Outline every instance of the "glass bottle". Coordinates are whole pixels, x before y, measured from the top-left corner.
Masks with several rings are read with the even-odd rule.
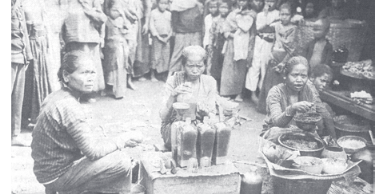
[[[198,151],[199,165],[202,167],[207,167],[211,166],[211,161],[215,139],[215,129],[210,125],[208,116],[207,116],[205,117],[204,118],[203,123],[198,124],[197,128],[199,133],[198,138]]]
[[[177,162],[180,167],[187,167],[191,158],[191,160],[193,159],[197,160],[196,151],[197,134],[197,130],[194,125],[191,124],[191,118],[187,117],[185,123],[179,127],[179,129],[177,137]]]
[[[241,187],[240,194],[261,194],[263,180],[261,176],[257,172],[257,167],[252,167],[250,170],[250,172],[244,174],[242,177]]]
[[[227,156],[229,143],[231,135],[231,127],[227,125],[223,122],[219,122],[214,125],[216,130],[214,150],[213,154],[212,161],[215,165],[222,164],[226,163]]]

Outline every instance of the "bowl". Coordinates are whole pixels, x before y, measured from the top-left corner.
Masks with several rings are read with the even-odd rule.
[[[310,131],[316,128],[316,124],[322,119],[321,115],[318,113],[311,112],[313,113],[308,112],[310,113],[298,114],[293,118],[296,123],[297,127],[305,131]]]
[[[287,133],[283,134],[278,137],[278,143],[282,146],[288,149],[295,151],[299,151],[301,156],[309,156],[320,157],[321,153],[324,149],[324,145],[323,140],[320,139],[307,132],[301,132],[295,133],[291,132],[293,133]],[[289,143],[293,143],[292,142],[296,143],[300,142],[302,144],[311,142],[311,144],[317,145],[316,148],[310,148],[308,149],[302,148],[303,146],[292,145],[286,142],[290,140],[292,141]]]
[[[328,158],[324,158],[323,160],[322,158],[323,164],[323,172],[327,174],[339,174],[343,173],[346,169],[348,165],[345,161],[338,159]]]
[[[301,156],[296,158],[292,161],[294,161],[293,166],[294,167],[296,168],[312,174],[321,174],[322,171],[324,166],[323,162],[320,158],[308,156]]]
[[[364,138],[356,136],[342,136],[344,137],[340,137],[337,141],[337,144],[344,149],[344,151],[348,154],[352,154],[357,152],[365,148],[366,148],[366,144],[367,142]]]

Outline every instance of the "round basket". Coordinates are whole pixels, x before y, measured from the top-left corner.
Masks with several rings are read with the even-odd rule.
[[[346,19],[348,20],[331,20],[330,30],[327,35],[327,38],[333,46],[334,50],[338,48],[344,44],[349,51],[348,61],[358,61],[360,57],[363,47],[367,37],[366,36],[367,25],[364,21],[354,20]],[[305,23],[299,26],[299,47],[304,48],[307,43],[313,39],[313,26],[314,22],[306,19]]]

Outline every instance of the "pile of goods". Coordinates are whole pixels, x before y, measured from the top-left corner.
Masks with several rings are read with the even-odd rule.
[[[368,93],[363,90],[359,92],[355,92],[351,93],[350,94],[351,99],[355,101],[357,103],[359,103],[372,104],[373,102],[374,101],[372,95]]]
[[[341,72],[344,76],[345,75],[352,77],[363,79],[363,78],[368,79],[375,79],[375,70],[373,66],[372,65],[372,60],[363,60],[365,61],[352,62],[348,62],[342,67]]]
[[[309,131],[316,128],[316,123],[322,119],[321,115],[315,112],[309,112],[302,114],[298,114],[293,118],[296,123],[297,126],[301,129],[306,130],[304,131]]]
[[[318,146],[317,142],[302,140],[297,140],[287,139],[289,140],[285,140],[283,143],[288,146],[294,148],[298,150],[314,150],[318,148]]]

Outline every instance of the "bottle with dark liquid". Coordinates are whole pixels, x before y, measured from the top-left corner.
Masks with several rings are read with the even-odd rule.
[[[231,127],[227,125],[223,122],[219,122],[214,125],[215,127],[216,132],[213,153],[212,161],[215,165],[222,164],[226,163],[227,156],[229,143],[231,135]]]
[[[256,167],[252,167],[250,172],[244,174],[242,177],[241,187],[240,194],[261,194],[263,178],[256,172],[257,170],[257,168]]]
[[[207,115],[206,117],[204,117],[203,123],[199,123],[197,126],[199,134],[198,137],[198,153],[199,165],[202,167],[207,167],[211,166],[211,162],[215,138],[215,130],[209,123],[209,119]]]
[[[177,114],[177,116],[176,121],[172,123],[171,128],[171,145],[172,157],[175,162],[177,162],[177,137],[179,129],[184,125],[185,125],[185,118],[187,117],[187,113],[189,109],[189,105],[186,103],[177,102],[173,104],[173,107]]]
[[[180,167],[186,167],[189,165],[190,161],[195,160],[197,161],[196,150],[197,137],[198,135],[196,127],[192,124],[191,123],[191,118],[187,117],[185,123],[179,127],[179,129],[177,133],[177,162]]]

